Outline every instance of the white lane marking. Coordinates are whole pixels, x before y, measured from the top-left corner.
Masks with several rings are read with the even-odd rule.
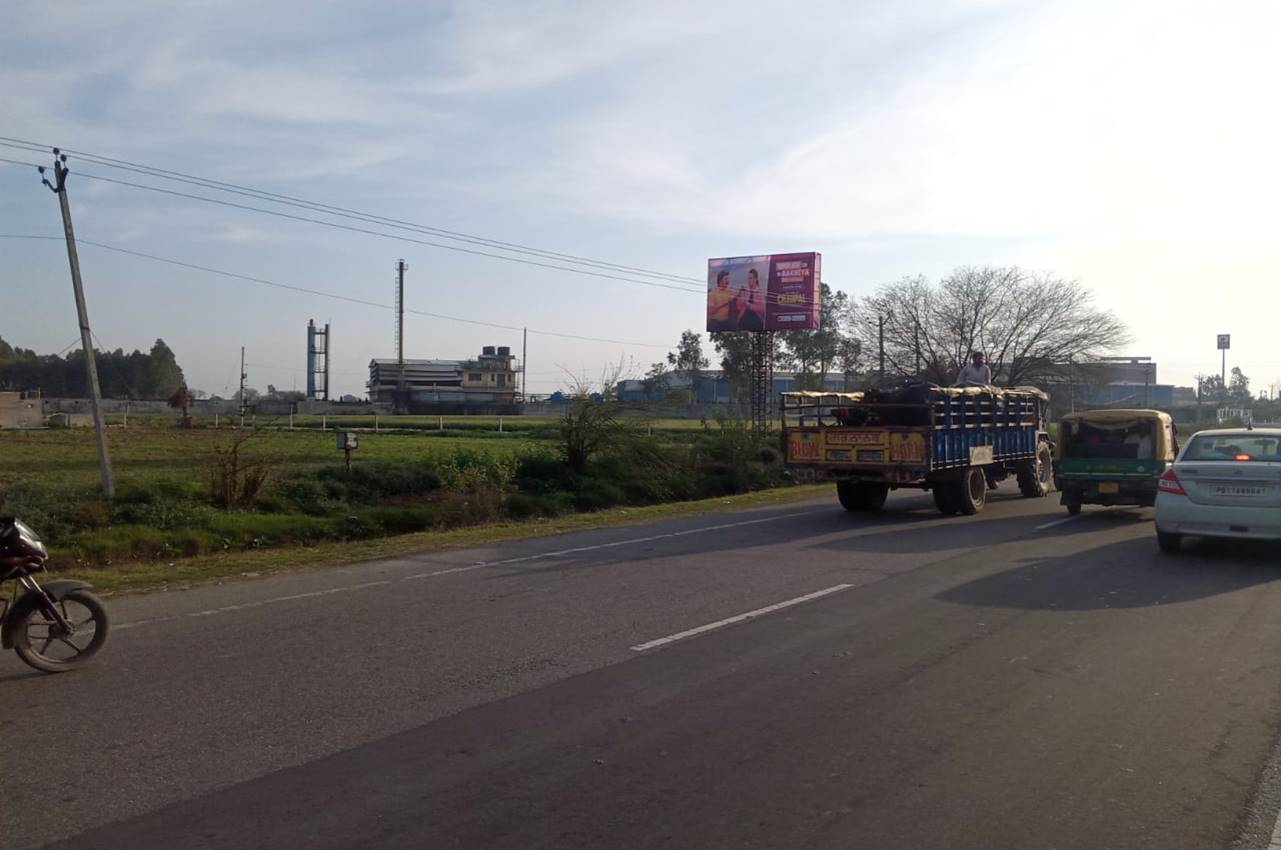
[[[401,580],[410,580],[433,577],[464,572],[489,567],[513,564],[580,553],[643,543],[744,526],[776,521],[827,512],[823,510],[813,510],[776,516],[696,528],[681,531],[586,546],[546,552],[506,559],[486,562],[405,576]]]
[[[634,651],[641,652],[678,641],[688,637],[700,634],[790,607],[851,588],[853,584],[839,584],[828,588],[761,608],[643,643],[630,647]]]
[[[240,604],[187,613],[183,616],[191,618],[207,617],[265,606],[278,603],[360,590],[393,584],[390,580],[376,581],[315,591],[257,600]],[[178,619],[177,615],[122,623],[112,626],[112,630],[121,630],[154,623]]]
[[[1034,530],[1043,530],[1071,522],[1079,519],[1081,515],[1075,515],[1040,525],[1035,526]]]
[[[482,568],[523,562],[683,536],[699,533],[781,520],[825,512],[820,509],[776,516],[696,528],[682,531],[542,553],[514,558],[451,568],[400,577],[397,581],[403,581],[434,577],[470,571]],[[392,580],[380,580],[316,591],[270,598],[189,613],[181,616],[192,617],[205,617],[245,610],[283,602],[355,591],[393,584]],[[112,628],[117,631],[178,619],[175,615],[114,624]]]

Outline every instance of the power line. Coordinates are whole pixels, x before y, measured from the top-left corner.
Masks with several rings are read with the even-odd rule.
[[[450,236],[450,232],[443,232],[437,228],[429,228],[424,225],[418,225],[352,211],[337,211],[343,207],[334,207],[327,209],[328,205],[316,204],[309,201],[275,200],[270,192],[263,192],[244,187],[224,188],[215,185],[219,180],[204,180],[204,178],[170,177],[163,174],[156,174],[130,166],[112,165],[95,161],[95,165],[104,165],[110,168],[120,168],[162,179],[170,179],[202,187],[256,198],[261,200],[318,212],[343,218],[359,220],[365,223],[412,230],[432,234],[439,237],[448,238],[505,251],[540,257],[544,259],[568,262],[577,262],[606,269],[625,270],[631,273],[660,278],[660,280],[641,280],[589,269],[576,269],[568,266],[534,260],[528,260],[486,251],[480,251],[440,242],[431,242],[365,228],[359,228],[333,221],[292,214],[279,210],[271,210],[202,195],[193,195],[189,192],[181,192],[157,186],[148,186],[144,183],[137,183],[100,174],[76,172],[83,177],[153,192],[158,192],[195,201],[203,201],[207,204],[213,204],[275,216],[279,218],[288,219],[361,233],[408,242],[449,251],[455,251],[477,256],[490,257],[495,260],[503,260],[560,271],[629,283],[648,285],[683,292],[702,292],[702,287],[696,278],[681,278],[675,275],[618,265],[595,260],[566,259],[572,255],[559,256],[554,252],[543,252],[533,248],[509,248],[488,239]],[[36,164],[16,160],[0,159],[10,164],[36,166]],[[0,141],[0,145],[8,147],[16,147],[13,143]],[[38,152],[27,148],[17,148],[29,152]]]
[[[123,186],[221,206],[255,212],[304,223],[316,224],[342,230],[436,248],[587,276],[696,294],[701,296],[706,294],[707,290],[702,282],[695,278],[680,278],[676,276],[668,276],[673,280],[688,280],[692,284],[680,285],[652,280],[642,280],[581,268],[575,268],[441,243],[320,219],[213,198],[85,172],[77,171],[78,176]],[[237,194],[246,195],[277,203],[287,203],[284,201],[272,201],[272,193],[240,187],[235,184],[223,184],[234,188]],[[218,191],[220,182],[183,175],[179,172],[169,172],[182,176],[182,182],[205,186]],[[338,215],[327,211],[328,205],[290,199],[287,205]],[[450,232],[418,225],[403,224],[394,219],[383,219],[393,226],[445,234]],[[345,217],[378,224],[376,220],[382,217],[356,213]],[[770,293],[767,287],[762,293],[763,303],[780,304],[778,295]],[[39,164],[0,157],[0,162],[16,165],[39,168]],[[0,137],[0,145],[17,148],[16,140]],[[486,240],[474,244],[515,244]],[[38,152],[33,143],[21,142],[34,147],[17,149]],[[129,164],[128,170],[149,174]],[[643,274],[666,274],[638,270]],[[115,167],[107,162],[95,163]],[[550,256],[556,256],[554,252],[543,252]],[[616,266],[622,270],[632,267]],[[163,179],[174,179],[155,174]],[[538,251],[541,249],[527,249],[526,251]],[[79,156],[95,156],[80,153]],[[345,210],[339,207],[332,207],[336,210]],[[589,261],[604,265],[601,261]],[[290,196],[277,196],[285,199]]]
[[[700,278],[657,271],[514,243],[389,217],[309,200],[242,185],[88,152],[61,148],[62,152],[85,158],[97,164],[148,175],[264,199],[270,199],[283,204],[298,206],[342,216],[370,220],[457,239],[462,241],[502,248],[511,251],[538,255],[678,281],[702,283]],[[51,146],[25,140],[0,136],[0,145],[33,152],[47,153]]]
[[[415,238],[274,210],[184,192],[78,171],[78,176],[109,183],[232,208],[255,212],[295,221],[320,225],[332,228],[457,252],[587,276],[701,295],[704,290],[649,280],[644,280],[510,256]]]
[[[672,282],[701,285],[702,279],[605,261],[508,242],[317,202],[236,184],[89,153],[59,148],[62,152],[82,157],[94,164],[158,178],[324,213],[329,215],[417,232],[504,251],[649,277]],[[44,152],[50,149],[34,143],[8,137],[0,137],[0,145],[30,152]],[[195,196],[199,199],[217,203],[214,199]],[[500,257],[511,260],[516,258]]]
[[[393,309],[388,304],[282,283],[259,277],[238,273],[173,259],[82,238],[77,238],[78,243],[109,251],[221,276],[258,284],[382,309]],[[577,335],[529,328],[530,333],[546,336],[593,342],[652,348],[666,349],[670,346]],[[509,325],[442,314],[429,311],[406,309],[411,314],[474,325],[514,331],[522,330],[522,326]],[[54,241],[59,241],[63,237],[26,234],[0,233],[0,238]]]

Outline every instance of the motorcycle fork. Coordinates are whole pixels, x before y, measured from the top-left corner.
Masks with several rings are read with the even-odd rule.
[[[65,617],[57,604],[39,585],[32,576],[23,576],[18,579],[18,583],[29,592],[35,593],[42,599],[45,611],[53,617],[61,630],[68,635],[74,633],[74,629]]]

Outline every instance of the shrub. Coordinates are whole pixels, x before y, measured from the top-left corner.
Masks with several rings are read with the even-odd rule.
[[[585,477],[579,480],[578,485],[572,495],[572,504],[578,511],[593,511],[608,508],[628,501],[623,489],[618,485],[607,480],[589,477]]]
[[[220,444],[215,444],[207,459],[206,466],[210,493],[215,504],[225,509],[252,507],[262,492],[278,460],[267,455],[246,451],[246,445],[258,435],[257,431],[240,429],[228,440]]]

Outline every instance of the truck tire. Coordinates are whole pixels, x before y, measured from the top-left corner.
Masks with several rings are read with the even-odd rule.
[[[1019,465],[1017,473],[1018,484],[1022,495],[1028,498],[1038,498],[1046,496],[1050,492],[1053,476],[1053,459],[1048,443],[1041,442],[1038,447],[1035,459]]]
[[[883,506],[887,498],[889,488],[886,484],[858,481],[837,481],[837,487],[838,497],[841,504],[847,511],[870,512],[879,511]]]
[[[950,516],[955,515],[960,511],[956,503],[952,482],[939,482],[932,487],[932,493],[936,506],[940,513]]]
[[[961,479],[948,483],[953,494],[952,498],[960,515],[973,515],[979,513],[983,508],[986,501],[987,487],[986,477],[982,468],[969,468]]]

